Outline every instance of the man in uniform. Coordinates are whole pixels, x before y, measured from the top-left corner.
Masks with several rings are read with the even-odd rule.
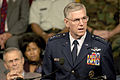
[[[114,68],[113,63],[112,50],[110,44],[106,41],[100,37],[90,34],[87,30],[87,23],[89,18],[88,17],[86,13],[86,9],[84,5],[80,3],[79,3],[71,2],[73,3],[69,3],[64,9],[64,14],[65,16],[64,21],[66,25],[66,26],[69,30],[69,32],[68,33],[60,34],[57,35],[52,37],[49,39],[47,44],[43,61],[43,68],[42,66],[43,71],[43,80],[44,80],[44,78],[49,78],[46,80],[87,80],[92,79],[92,80],[96,78],[97,79],[102,78],[109,80],[116,80],[116,77]],[[63,63],[64,61],[64,64],[61,64],[61,58]]]

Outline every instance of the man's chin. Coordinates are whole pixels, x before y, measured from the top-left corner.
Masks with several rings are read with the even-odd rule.
[[[78,36],[78,38],[83,36],[84,34],[85,33],[80,33],[76,36]]]

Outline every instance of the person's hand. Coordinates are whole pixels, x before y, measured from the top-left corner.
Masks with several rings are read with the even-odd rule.
[[[55,33],[49,33],[48,36],[49,38],[55,35]]]
[[[54,35],[56,34],[54,33],[48,33],[50,34],[45,34],[43,37],[47,43],[48,39]]]
[[[109,35],[108,37],[109,39],[115,35],[114,32],[110,31],[109,32],[108,36]]]
[[[8,39],[12,36],[10,33],[4,33],[0,35],[0,41],[1,49],[4,49],[5,48],[5,44]]]
[[[4,49],[5,45],[4,46],[5,40],[4,41],[5,38],[3,34],[2,33],[0,36],[0,43],[1,49]]]
[[[93,34],[97,35],[107,40],[110,38],[110,32],[106,30],[94,30]]]
[[[14,70],[10,71],[7,75],[7,80],[13,80],[19,77],[19,78],[23,78],[22,74],[18,73],[20,72],[16,70]]]

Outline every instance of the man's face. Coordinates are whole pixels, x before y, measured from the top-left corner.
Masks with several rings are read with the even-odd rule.
[[[88,18],[86,15],[86,13],[84,9],[82,9],[77,11],[71,12],[70,11],[68,18],[65,18],[64,20],[67,28],[68,26],[70,33],[74,39],[78,39],[79,38],[85,34],[87,28],[87,24]]]
[[[8,52],[5,56],[5,64],[7,68],[11,71],[15,70],[19,72],[19,73],[23,72],[24,58],[23,59],[18,51],[12,51]]]

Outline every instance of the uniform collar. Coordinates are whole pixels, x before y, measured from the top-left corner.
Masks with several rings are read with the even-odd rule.
[[[86,36],[86,31],[85,34],[79,39],[77,39],[77,40],[80,45],[82,40],[83,42]],[[70,40],[70,45],[72,46],[73,41],[75,40],[71,35],[69,32]]]

